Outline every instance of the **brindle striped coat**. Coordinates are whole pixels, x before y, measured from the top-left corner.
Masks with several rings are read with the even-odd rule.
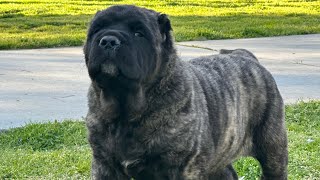
[[[284,108],[282,99],[275,82],[270,73],[261,65],[253,54],[246,50],[241,49],[233,50],[223,50],[217,55],[202,57],[188,61],[182,61],[177,57],[170,32],[171,28],[170,22],[166,16],[153,11],[133,6],[115,6],[97,14],[90,27],[84,51],[89,72],[92,82],[88,95],[89,110],[86,120],[89,133],[89,141],[93,151],[92,174],[93,179],[147,179],[189,180],[224,179],[237,179],[237,175],[232,166],[232,162],[241,156],[251,156],[257,159],[262,167],[264,179],[287,179],[287,140],[284,119]],[[135,33],[131,36],[131,31],[128,27],[131,21],[126,19],[129,15],[134,19],[141,20],[143,37]],[[102,39],[112,35],[119,39],[120,46],[111,50],[102,45]],[[123,54],[128,54],[136,64],[129,65]],[[105,27],[100,30],[96,31],[97,23],[101,29],[105,20]],[[134,53],[141,58],[148,58],[143,60],[135,59]],[[132,42],[138,42],[137,47],[133,47]],[[126,45],[133,48],[126,50]],[[117,19],[116,24],[112,19]]]

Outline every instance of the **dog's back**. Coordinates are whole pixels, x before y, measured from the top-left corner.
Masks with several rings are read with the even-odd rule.
[[[258,159],[262,166],[264,176],[267,178],[271,176],[278,177],[281,179],[286,179],[287,151],[287,144],[286,133],[284,123],[284,109],[283,101],[276,84],[271,74],[260,64],[255,56],[249,51],[241,49],[235,50],[222,50],[220,54],[216,55],[197,58],[190,61],[191,65],[190,68],[195,79],[199,80],[200,84],[193,84],[195,93],[204,93],[208,114],[208,122],[212,128],[211,135],[215,145],[219,144],[216,148],[216,152],[211,162],[216,164],[211,164],[212,167],[217,167],[221,161],[221,166],[240,155],[249,155]]]

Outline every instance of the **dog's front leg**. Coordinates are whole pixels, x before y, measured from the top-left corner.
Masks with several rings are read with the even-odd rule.
[[[116,177],[115,173],[112,172],[111,168],[107,167],[104,163],[101,163],[98,159],[94,158],[92,160],[91,176],[93,180],[108,180],[115,179]]]
[[[124,173],[111,168],[111,167],[108,166],[106,162],[102,162],[96,158],[94,157],[92,160],[91,178],[93,180],[129,180],[130,178],[124,174]]]
[[[226,168],[214,173],[209,176],[209,180],[237,180],[238,178],[238,176],[236,172],[231,164],[229,164]]]
[[[182,173],[178,167],[171,168],[167,168],[163,169],[165,167],[156,167],[155,169],[151,168],[147,168],[137,174],[138,175],[133,178],[136,180],[185,180],[185,179],[182,175]]]

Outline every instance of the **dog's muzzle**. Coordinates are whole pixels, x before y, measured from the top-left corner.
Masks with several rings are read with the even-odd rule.
[[[117,37],[113,35],[106,35],[102,37],[99,42],[99,47],[103,49],[104,52],[108,54],[109,58],[113,58],[115,57],[111,57],[115,55],[114,53],[116,53],[115,50],[116,50],[120,47],[121,43],[121,42],[118,37]],[[118,69],[113,62],[107,61],[108,62],[103,62],[101,65],[101,70],[103,73],[112,77],[116,77],[119,73],[119,71]]]
[[[115,36],[111,35],[107,35],[107,36],[102,37],[99,43],[99,46],[104,49],[108,50],[112,50],[116,49],[121,45],[121,41]]]

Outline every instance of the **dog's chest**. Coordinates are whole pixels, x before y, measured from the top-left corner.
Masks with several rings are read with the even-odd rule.
[[[146,164],[146,160],[148,155],[147,148],[140,133],[141,129],[136,127],[125,125],[121,125],[117,124],[119,125],[109,128],[109,132],[107,136],[107,140],[105,143],[108,150],[108,156],[112,155],[113,157],[112,163],[119,164],[121,165],[124,172],[128,175],[133,175],[138,172],[145,168]]]
[[[142,141],[142,137],[137,133],[138,129],[133,126],[125,125],[115,125],[109,129],[109,136],[108,140],[110,138],[113,144],[113,149],[111,149],[114,153],[118,155],[121,159],[130,159],[131,156],[138,156],[145,151],[143,145]],[[106,142],[109,143],[111,142]]]

